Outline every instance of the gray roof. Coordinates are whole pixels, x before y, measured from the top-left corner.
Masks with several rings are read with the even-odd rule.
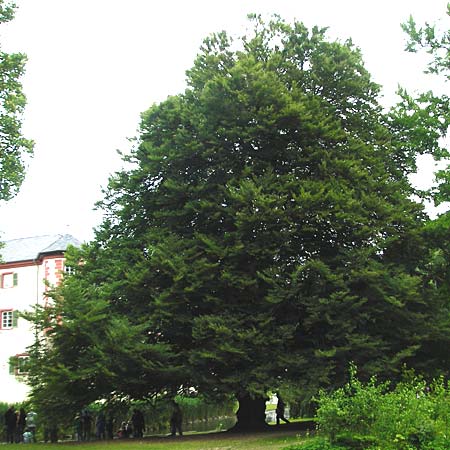
[[[64,252],[70,244],[79,248],[81,246],[81,242],[69,234],[58,234],[54,235],[46,235],[10,240],[4,242],[4,246],[0,248],[0,262],[5,263],[34,260],[39,258],[41,254],[57,253]]]

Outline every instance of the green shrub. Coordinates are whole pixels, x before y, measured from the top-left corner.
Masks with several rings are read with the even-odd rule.
[[[370,434],[375,421],[375,413],[380,400],[387,391],[389,387],[389,383],[377,383],[375,376],[367,384],[364,384],[356,378],[356,367],[351,364],[350,371],[350,381],[342,388],[338,389],[331,393],[321,391],[318,400],[319,406],[317,412],[317,418],[320,429],[334,441],[337,435],[345,431],[359,435]]]
[[[450,390],[442,378],[435,380],[429,385],[421,378],[408,373],[406,379],[393,388],[387,383],[380,383],[374,378],[367,383],[362,383],[357,378],[354,366],[350,372],[350,381],[346,386],[331,393],[321,392],[318,399],[317,421],[320,429],[334,443],[342,445],[346,448],[392,450],[435,450],[441,448],[449,449],[450,423]],[[361,436],[368,438],[357,443],[354,436]]]

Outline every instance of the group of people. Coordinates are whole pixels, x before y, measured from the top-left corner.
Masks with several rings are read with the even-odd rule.
[[[135,409],[129,421],[123,421],[120,428],[117,433],[117,438],[127,438],[131,437],[138,438],[143,438],[145,427],[145,421],[143,413],[139,410]],[[174,400],[172,403],[172,413],[170,419],[170,427],[171,435],[175,436],[177,432],[181,437],[182,433],[182,412],[180,407]]]
[[[11,405],[4,414],[4,421],[6,433],[6,443],[36,442],[36,413],[33,411],[26,413],[23,407],[17,411]],[[144,437],[145,423],[144,415],[140,409],[134,409],[132,414],[130,420],[122,422],[120,427],[116,434],[117,438],[140,438]],[[75,416],[75,433],[77,441],[90,441],[94,419],[89,409],[85,409]],[[100,411],[96,417],[95,422],[95,435],[97,439],[101,440],[114,438],[114,420],[112,415],[105,416],[104,412]],[[182,427],[183,418],[180,406],[174,401],[172,401],[172,413],[170,417],[170,431],[172,436],[183,434]],[[281,420],[289,424],[289,420],[285,418],[285,404],[280,395],[277,394],[278,400],[276,408],[276,421],[278,426]]]
[[[75,439],[79,441],[90,441],[92,434],[92,430],[94,423],[94,419],[91,413],[88,409],[83,409],[80,413],[75,416],[75,422],[74,426],[75,430]],[[106,439],[113,439],[113,419],[110,415],[106,417],[103,411],[100,411],[95,420],[95,434],[96,438],[101,440]]]
[[[23,442],[27,443],[36,441],[36,413],[32,411],[26,413],[24,407],[17,411],[11,405],[4,414],[4,422],[6,434],[6,443],[19,443]]]
[[[100,440],[117,438],[143,438],[145,429],[145,420],[143,412],[137,408],[133,410],[131,417],[128,421],[123,421],[117,433],[114,436],[114,420],[111,414],[106,415],[102,410],[94,417],[90,411],[86,408],[76,415],[74,425],[75,439],[79,441],[90,441],[95,424],[95,437]],[[24,407],[17,411],[11,405],[4,414],[4,421],[6,433],[6,443],[22,443],[36,442],[36,421],[37,415],[33,410],[26,413]],[[172,437],[177,434],[182,435],[182,424],[183,420],[181,408],[175,401],[171,401],[172,411],[170,418],[170,430]],[[49,439],[53,442],[57,442],[56,433],[56,427],[53,429],[44,429],[45,442]]]
[[[122,422],[120,427],[114,435],[114,417],[110,414],[105,415],[104,411],[100,411],[97,415],[94,422],[94,418],[88,409],[85,409],[75,416],[75,438],[79,441],[89,441],[92,435],[94,423],[95,423],[95,437],[99,440],[118,438],[140,438],[144,437],[145,423],[144,413],[138,409],[134,409],[130,419]]]

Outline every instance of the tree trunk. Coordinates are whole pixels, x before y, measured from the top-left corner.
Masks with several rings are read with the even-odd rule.
[[[259,397],[253,398],[247,393],[243,394],[237,394],[236,397],[239,403],[239,407],[236,414],[237,418],[237,423],[229,431],[237,432],[258,431],[263,431],[270,427],[265,421],[265,411],[266,397]]]

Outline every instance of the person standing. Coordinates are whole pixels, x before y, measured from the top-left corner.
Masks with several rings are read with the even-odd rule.
[[[31,411],[26,414],[26,425],[27,431],[29,431],[32,435],[32,441],[36,443],[36,426],[37,414],[33,411]]]
[[[172,402],[173,407],[173,411],[170,419],[171,435],[175,437],[177,430],[180,436],[182,435],[182,412],[180,407],[176,402],[174,399]]]
[[[6,432],[6,442],[9,443],[14,443],[17,423],[17,415],[12,405],[7,410],[4,415],[4,421]]]
[[[91,436],[92,417],[90,412],[88,409],[84,409],[81,414],[82,434],[82,440],[85,441],[89,441]]]
[[[25,432],[26,422],[26,414],[24,407],[20,408],[19,412],[17,416],[16,437],[16,442],[18,443],[23,442],[23,433]]]
[[[74,418],[74,436],[76,441],[80,442],[82,439],[82,424],[81,415],[78,413],[77,413]]]
[[[277,401],[276,412],[276,421],[277,425],[280,425],[280,420],[282,420],[286,423],[290,423],[289,420],[285,418],[285,404],[280,395],[280,394],[277,393],[278,403]]]
[[[114,417],[112,412],[108,412],[106,422],[106,429],[107,439],[108,439],[112,440],[114,436]]]
[[[100,440],[102,440],[106,439],[106,420],[105,415],[103,411],[100,411],[96,419],[96,438]]]
[[[142,438],[145,427],[145,421],[143,413],[138,409],[135,409],[131,418],[135,438]]]

